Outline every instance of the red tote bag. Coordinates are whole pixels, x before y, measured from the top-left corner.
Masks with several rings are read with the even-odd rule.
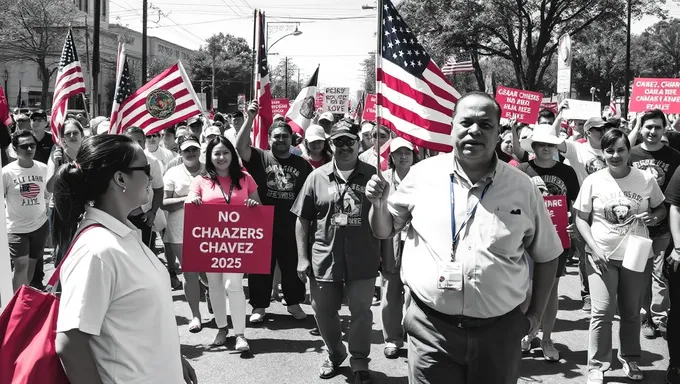
[[[61,266],[79,237],[90,228],[103,226],[96,224],[84,228],[72,242],[62,261],[49,280],[48,285],[49,292],[43,292],[27,286],[23,286],[17,291],[0,316],[0,384],[70,384],[56,351],[55,343],[57,322],[59,306],[59,299],[54,293],[60,272]]]

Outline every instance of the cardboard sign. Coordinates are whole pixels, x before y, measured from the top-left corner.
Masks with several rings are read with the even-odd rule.
[[[237,102],[238,110],[242,112],[245,112],[246,110],[246,95],[244,94],[238,94],[237,97]]]
[[[374,94],[367,94],[366,97],[365,105],[362,117],[362,121],[375,121],[376,117],[376,108],[377,96]]]
[[[272,99],[271,105],[272,107],[272,114],[274,115],[279,114],[283,116],[285,116],[290,107],[290,100],[286,98],[283,98],[279,99]]]
[[[658,109],[666,113],[680,113],[680,79],[654,78],[636,78],[633,83],[632,95],[631,96],[629,112],[644,112],[653,109]]]
[[[593,117],[601,117],[601,106],[599,102],[594,102],[579,100],[571,99],[567,99],[569,108],[563,110],[562,115],[564,120],[586,120]]]
[[[567,228],[569,220],[568,215],[568,208],[566,196],[562,195],[563,196],[544,196],[544,203],[549,213],[554,226],[562,243],[562,247],[565,249],[570,248],[570,238],[567,232]]]
[[[324,102],[323,109],[325,113],[327,111],[336,114],[345,114],[349,112],[349,96],[350,88],[346,87],[326,87],[324,91]]]
[[[183,247],[182,271],[189,272],[242,273],[267,274],[271,273],[271,258],[274,206],[258,206],[250,208],[244,205],[209,204],[195,205],[188,202],[185,206]]]
[[[496,101],[501,105],[503,118],[514,119],[521,123],[530,124],[535,124],[537,119],[543,97],[541,93],[499,86],[496,92]]]

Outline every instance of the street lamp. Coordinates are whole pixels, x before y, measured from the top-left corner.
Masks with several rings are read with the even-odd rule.
[[[270,45],[269,46],[267,50],[268,51],[277,43],[283,39],[289,36],[298,36],[302,34],[302,31],[299,31],[297,25],[295,31],[285,35],[280,38]]]

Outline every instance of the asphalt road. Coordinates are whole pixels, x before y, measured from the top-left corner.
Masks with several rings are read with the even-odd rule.
[[[209,384],[264,383],[286,384],[291,383],[353,383],[353,375],[346,360],[337,377],[327,380],[318,379],[317,373],[324,351],[322,339],[308,333],[315,325],[311,305],[302,305],[309,317],[303,321],[294,320],[279,302],[272,302],[265,322],[258,325],[247,323],[246,336],[249,340],[252,353],[239,353],[234,350],[234,336],[231,332],[225,346],[215,347],[210,345],[217,330],[204,300],[202,302],[203,330],[195,335],[187,331],[191,315],[182,290],[173,292],[176,318],[183,352],[197,371],[199,383]],[[538,341],[534,343],[534,349],[523,358],[520,383],[586,383],[586,367],[589,315],[581,310],[579,281],[576,268],[568,267],[568,275],[562,278],[560,286],[560,309],[552,339],[561,353],[561,360],[557,362],[544,362]],[[372,359],[370,366],[375,383],[407,383],[407,362],[405,349],[397,360],[389,360],[384,357],[379,306],[373,306]],[[645,383],[664,383],[664,375],[668,360],[667,344],[663,338],[649,340],[642,338],[643,357],[640,365],[646,375]],[[613,369],[605,374],[605,383],[630,383],[623,373],[619,362],[614,359]],[[349,326],[349,311],[345,305],[341,311],[344,330]],[[613,341],[614,357],[618,346],[618,324],[615,320]]]

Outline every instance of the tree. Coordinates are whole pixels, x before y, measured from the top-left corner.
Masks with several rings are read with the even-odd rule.
[[[633,71],[636,76],[645,77],[667,77],[671,78],[680,77],[680,19],[672,19],[667,21],[660,21],[648,28],[641,34],[633,39],[631,46],[631,53],[633,65]]]
[[[3,0],[0,5],[3,10],[0,14],[0,61],[30,61],[37,64],[42,84],[41,105],[44,109],[48,104],[49,86],[52,75],[57,71],[60,57],[68,27],[72,21],[77,10],[71,0]]]
[[[270,71],[270,80],[272,96],[274,98],[285,98],[294,99],[301,89],[300,85],[298,83],[298,74],[299,68],[289,56],[280,60],[276,67],[272,68]],[[286,77],[288,81],[286,82]]]
[[[366,92],[374,94],[376,93],[375,86],[376,82],[375,69],[375,54],[374,52],[361,63],[361,69],[363,73],[363,87]]]
[[[503,59],[512,64],[517,87],[530,90],[548,91],[544,78],[551,66],[557,49],[559,36],[568,32],[574,39],[590,25],[597,22],[609,22],[625,14],[626,0],[484,0],[438,1],[404,0],[400,4],[401,13],[436,62],[442,63],[448,55],[459,50],[468,50],[480,56],[491,56]],[[648,14],[665,15],[658,5],[665,0],[634,0],[636,15]]]
[[[207,44],[200,47],[197,53],[190,58],[187,71],[191,73],[195,89],[210,88],[212,81],[213,63],[215,67],[215,83],[214,98],[218,98],[220,106],[227,106],[230,99],[234,105],[238,93],[247,93],[251,87],[251,79],[253,67],[252,50],[245,39],[228,34],[219,33],[207,39]],[[227,107],[219,109],[226,111]]]

